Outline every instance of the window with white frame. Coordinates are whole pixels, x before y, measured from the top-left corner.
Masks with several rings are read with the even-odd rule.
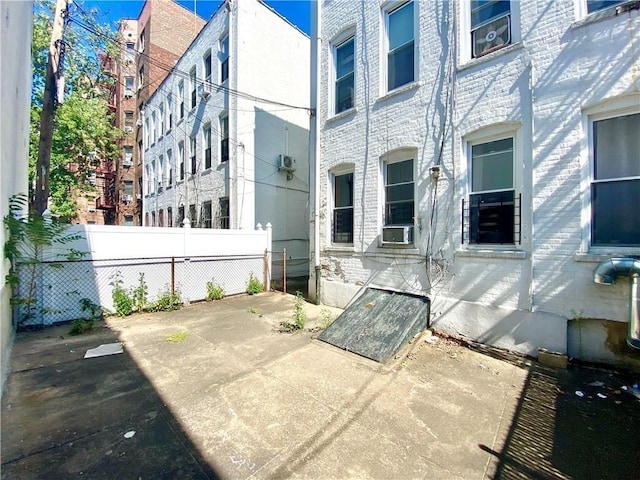
[[[211,125],[206,125],[203,129],[203,137],[205,153],[205,169],[211,168],[212,164],[212,150],[211,129]]]
[[[157,176],[156,165],[156,161],[152,159],[150,171],[151,176],[150,177],[150,193],[155,193],[157,184],[156,181]]]
[[[197,82],[196,75],[196,68],[195,66],[191,69],[189,77],[191,92],[191,99],[190,108],[192,109],[196,107],[197,101],[197,89],[196,80]]]
[[[211,82],[212,68],[211,54],[211,50],[208,50],[205,54],[203,58],[203,62],[204,80],[207,82]]]
[[[160,104],[159,108],[158,123],[159,121],[158,136],[159,138],[162,137],[165,132],[165,115],[164,104]]]
[[[173,162],[172,149],[168,149],[166,154],[167,158],[168,178],[168,187],[172,186],[174,182],[174,167]]]
[[[125,91],[124,93],[125,97],[132,97],[134,94],[134,77],[132,76],[125,76]]]
[[[339,173],[332,174],[333,200],[332,231],[332,243],[337,244],[353,244],[354,222],[353,186],[353,180],[354,176],[353,172]]]
[[[387,44],[387,90],[391,91],[401,86],[414,81],[415,77],[414,24],[414,2],[412,1],[386,12]]]
[[[156,142],[157,138],[157,116],[155,110],[153,113],[152,111],[151,122],[151,142],[152,146]]]
[[[228,79],[229,75],[229,36],[224,36],[219,42],[219,51],[220,73],[220,83],[224,83]]]
[[[167,227],[173,227],[173,218],[172,207],[168,207],[167,210]]]
[[[184,180],[185,176],[185,149],[184,144],[181,140],[178,144],[178,150],[179,172],[179,180]]]
[[[220,229],[230,229],[230,214],[229,197],[220,197],[219,200],[217,220],[217,225],[218,223]]]
[[[159,155],[158,160],[158,174],[157,178],[158,182],[158,191],[162,191],[162,190],[165,185],[165,168],[164,159],[163,155]]]
[[[125,57],[125,62],[127,63],[131,63],[134,61],[135,57],[135,43],[131,42],[127,42],[126,44]]]
[[[511,14],[511,2],[508,0],[472,0],[470,5],[471,13],[471,34],[472,56],[474,58],[484,55],[504,47],[512,43]]]
[[[463,213],[467,221],[463,228],[463,236],[469,244],[484,244],[511,245],[516,243],[516,229],[519,233],[519,202],[516,198],[515,181],[514,137],[510,136],[486,142],[469,144],[470,191],[467,206],[463,205]]]
[[[123,167],[131,167],[133,164],[133,147],[131,146],[123,146]]]
[[[226,113],[221,115],[219,119],[220,127],[220,162],[225,162],[229,160],[229,125],[228,116]]]
[[[202,203],[200,220],[202,228],[212,228],[212,201],[206,201]]]
[[[605,9],[625,2],[626,0],[586,0],[587,13],[591,13]]]
[[[335,81],[335,88],[334,92],[335,102],[334,108],[336,114],[354,107],[354,51],[355,39],[352,35],[352,37],[342,42],[334,47]]]
[[[168,95],[166,101],[166,109],[167,115],[166,130],[167,134],[173,127],[173,103],[170,95]]]
[[[591,163],[592,167],[591,184],[591,246],[640,246],[640,216],[637,211],[640,201],[640,112],[627,115],[591,120]]]
[[[384,214],[383,243],[412,243],[413,228],[415,213],[414,159],[408,154],[398,153],[387,156],[383,165],[384,187]],[[394,238],[398,232],[402,232],[402,239]],[[394,229],[388,227],[403,227]]]
[[[150,140],[151,136],[150,122],[149,118],[145,118],[145,149],[148,149],[151,144]]]
[[[197,174],[197,138],[193,135],[190,139],[190,148],[189,152],[190,154],[190,158],[191,174]]]
[[[184,106],[184,97],[185,93],[184,86],[184,81],[181,80],[178,85],[178,118],[180,119],[184,118],[185,109]]]

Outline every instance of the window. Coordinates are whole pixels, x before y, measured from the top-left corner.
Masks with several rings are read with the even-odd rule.
[[[174,168],[172,154],[172,150],[168,149],[166,154],[167,158],[168,176],[168,187],[172,186],[174,182]]]
[[[471,0],[471,32],[472,54],[474,58],[484,55],[501,48],[511,43],[512,39],[511,30],[511,2],[508,0],[495,0],[491,1],[483,0]]]
[[[124,225],[127,226],[134,226],[133,215],[125,215],[124,218]]]
[[[202,228],[212,228],[212,201],[207,201],[202,204],[201,219],[201,224]]]
[[[230,229],[230,218],[229,201],[229,197],[220,197],[219,200],[219,206],[218,223],[220,229]]]
[[[150,226],[149,219],[149,214],[147,211],[145,214],[145,226]]]
[[[156,225],[156,215],[155,211],[151,213],[151,226],[155,227]]]
[[[151,193],[155,193],[157,184],[156,181],[157,172],[156,167],[156,163],[154,159],[151,163],[150,174],[150,189]]]
[[[412,159],[385,164],[385,205],[384,222],[385,226],[412,226],[414,223],[414,190],[413,167],[413,159]]]
[[[138,90],[141,90],[143,87],[145,83],[144,70],[144,66],[141,66],[139,70],[138,86]]]
[[[587,0],[587,13],[591,13],[611,7],[624,2],[625,0]]]
[[[211,140],[211,125],[204,126],[203,133],[205,149],[205,169],[211,168],[212,164]]]
[[[220,83],[224,82],[228,79],[229,73],[229,41],[228,36],[226,36],[220,40],[220,50],[219,54],[220,66]]]
[[[161,154],[158,158],[158,172],[157,176],[158,186],[158,191],[162,191],[163,188],[165,184],[164,185],[165,177],[165,167],[164,160],[162,155]]]
[[[151,143],[150,141],[151,137],[151,133],[150,124],[149,118],[145,118],[145,148],[147,148],[148,149]]]
[[[184,206],[179,206],[178,213],[178,225],[181,226],[182,226],[185,218],[185,211]]]
[[[184,180],[185,176],[185,153],[184,144],[182,141],[178,143],[179,171],[179,180]]]
[[[163,227],[164,225],[164,210],[162,209],[160,209],[158,215],[158,225],[159,227]]]
[[[173,125],[173,109],[172,100],[170,96],[168,96],[166,101],[167,105],[166,109],[167,113],[167,126],[166,124],[167,129],[167,133],[172,129]]]
[[[164,106],[162,103],[159,107],[159,114],[158,118],[159,122],[159,126],[158,131],[159,131],[158,135],[159,139],[164,134],[165,128],[164,129],[165,121],[165,117]]]
[[[190,74],[190,80],[191,96],[191,100],[190,107],[191,109],[195,108],[197,101],[197,96],[196,73],[196,68],[195,66],[191,69]]]
[[[192,203],[189,207],[189,217],[190,223],[192,227],[197,225],[197,218],[196,205]]]
[[[353,173],[346,173],[348,174],[334,175],[333,180],[333,214],[332,237],[333,243],[353,243]]]
[[[173,222],[172,207],[168,207],[167,210],[167,227],[173,227]]]
[[[156,141],[157,137],[157,120],[156,111],[152,112],[151,121],[151,142],[152,146]]]
[[[414,81],[414,2],[409,2],[387,13],[387,39],[388,43],[387,66],[388,73],[387,78],[387,87],[389,91],[393,90],[401,86]]]
[[[592,147],[591,214],[591,243],[595,246],[640,246],[640,217],[637,212],[640,201],[640,131],[640,113],[592,121]]]
[[[205,81],[210,82],[211,80],[212,67],[211,56],[211,52],[209,49],[203,58],[204,75]]]
[[[229,160],[229,133],[228,116],[224,115],[220,117],[220,137],[221,135],[220,144],[220,161],[225,162]]]
[[[125,180],[123,183],[123,194],[126,196],[132,197],[133,195],[133,181]]]
[[[134,124],[134,112],[132,111],[125,111],[124,114],[124,126],[126,127],[130,127],[132,128]]]
[[[185,118],[184,117],[184,82],[180,81],[178,85],[178,93],[179,119]]]
[[[469,244],[514,244],[515,238],[515,206],[516,202],[514,184],[514,138],[506,138],[485,143],[474,144],[470,147],[471,163],[471,192],[469,198]]]
[[[145,48],[145,31],[143,30],[140,35],[139,38],[139,52],[143,52]]]
[[[123,146],[123,166],[126,167],[131,167],[133,164],[133,147],[131,146]]]
[[[125,94],[124,92],[125,97],[132,97],[134,94],[134,77],[132,76],[126,76],[125,79]]]
[[[196,137],[190,137],[190,156],[191,174],[196,174],[197,170],[197,144]]]
[[[135,57],[135,44],[132,42],[127,42],[126,44],[125,57],[125,62],[127,63],[131,63],[134,61]]]
[[[354,38],[352,37],[336,47],[334,52],[336,77],[335,84],[335,112],[336,114],[354,107]]]

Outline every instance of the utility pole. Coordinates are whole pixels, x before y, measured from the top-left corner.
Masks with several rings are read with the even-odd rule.
[[[67,0],[57,0],[49,49],[48,59],[40,127],[40,133],[37,164],[36,169],[36,188],[34,202],[34,208],[36,213],[41,215],[48,208],[50,164],[53,126],[56,102],[57,82],[59,73],[62,48],[62,40],[65,22],[64,18],[67,8]]]

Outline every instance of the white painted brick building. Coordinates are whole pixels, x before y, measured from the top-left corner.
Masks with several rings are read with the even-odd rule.
[[[145,106],[143,118],[143,218],[145,225],[180,227],[187,216],[192,227],[211,228],[254,229],[257,223],[273,225],[273,250],[287,249],[288,273],[292,275],[306,275],[308,271],[309,233],[309,179],[308,156],[309,132],[309,38],[268,6],[257,0],[224,1]],[[284,162],[295,168],[282,168]]]
[[[311,248],[317,265],[309,285],[318,286],[321,302],[342,307],[366,284],[427,295],[432,299],[431,324],[435,329],[533,355],[542,347],[587,359],[610,362],[638,362],[638,355],[625,346],[624,335],[629,312],[629,279],[621,278],[613,287],[593,284],[593,271],[600,261],[613,256],[640,255],[640,46],[640,13],[637,2],[592,2],[587,0],[472,2],[464,0],[443,2],[319,1],[319,34],[312,34],[319,58],[318,117],[318,206],[314,213],[317,234]]]

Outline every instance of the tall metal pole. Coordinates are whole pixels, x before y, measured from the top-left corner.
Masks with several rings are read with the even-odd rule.
[[[64,18],[68,0],[57,0],[50,43],[45,84],[40,126],[40,133],[36,174],[36,188],[34,202],[35,213],[41,214],[48,208],[50,164],[53,126],[55,112],[57,85],[56,80],[59,73],[62,42],[64,27]]]

